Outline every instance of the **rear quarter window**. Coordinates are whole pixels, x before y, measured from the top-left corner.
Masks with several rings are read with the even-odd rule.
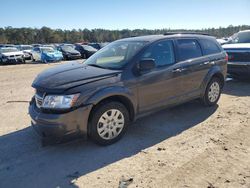
[[[200,43],[203,49],[204,56],[205,55],[207,55],[219,53],[221,52],[221,50],[215,42],[211,40],[205,39],[200,39]]]
[[[190,59],[197,58],[202,56],[202,52],[199,43],[194,39],[178,39],[177,42],[178,47],[178,51],[179,61],[184,61]]]

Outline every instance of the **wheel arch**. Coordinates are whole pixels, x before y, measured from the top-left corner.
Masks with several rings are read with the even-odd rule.
[[[223,74],[223,70],[220,68],[222,67],[216,66],[211,69],[210,70],[207,74],[202,83],[201,88],[202,92],[202,96],[203,96],[206,90],[206,88],[208,84],[213,77],[216,77],[220,79],[221,80],[222,88],[224,87],[225,80],[225,76]]]
[[[132,122],[136,114],[136,109],[137,103],[136,98],[131,91],[127,88],[126,88],[119,86],[115,86],[113,87],[109,87],[101,90],[93,94],[86,102],[86,103],[94,105],[93,106],[90,113],[89,119],[91,119],[91,116],[94,110],[98,105],[107,101],[116,101],[121,103],[126,107],[128,111],[130,116],[130,119]]]

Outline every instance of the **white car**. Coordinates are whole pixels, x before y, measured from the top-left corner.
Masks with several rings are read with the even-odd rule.
[[[244,30],[246,31],[241,31],[235,34],[229,39],[228,43],[222,46],[227,53],[228,55],[228,73],[233,77],[237,79],[250,79],[250,30]]]
[[[4,47],[0,48],[0,64],[4,64],[13,63],[13,64],[18,63],[25,63],[24,54],[24,53],[16,48],[12,47]]]
[[[33,46],[29,45],[20,45],[16,47],[25,54],[24,55],[25,60],[33,60],[32,57],[32,52]]]

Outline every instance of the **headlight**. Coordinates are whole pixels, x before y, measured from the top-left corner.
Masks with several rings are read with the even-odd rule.
[[[75,94],[73,95],[48,95],[44,98],[42,107],[48,109],[67,109],[71,108],[75,104],[77,100],[80,95],[81,94]]]

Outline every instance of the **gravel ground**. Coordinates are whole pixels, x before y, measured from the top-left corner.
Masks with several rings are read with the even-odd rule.
[[[56,65],[56,64],[31,64],[0,67],[0,179],[0,187],[23,187],[27,188],[72,187],[117,187],[130,179],[130,187],[205,187],[209,188],[218,187],[250,187],[250,83],[231,80],[227,82],[218,106],[209,108],[202,107],[197,100],[169,109],[164,110],[139,120],[131,126],[123,139],[116,144],[106,147],[98,146],[89,141],[76,141],[69,143],[42,147],[39,139],[30,126],[30,119],[28,113],[28,102],[33,94],[33,90],[30,86],[36,75],[43,70]]]

